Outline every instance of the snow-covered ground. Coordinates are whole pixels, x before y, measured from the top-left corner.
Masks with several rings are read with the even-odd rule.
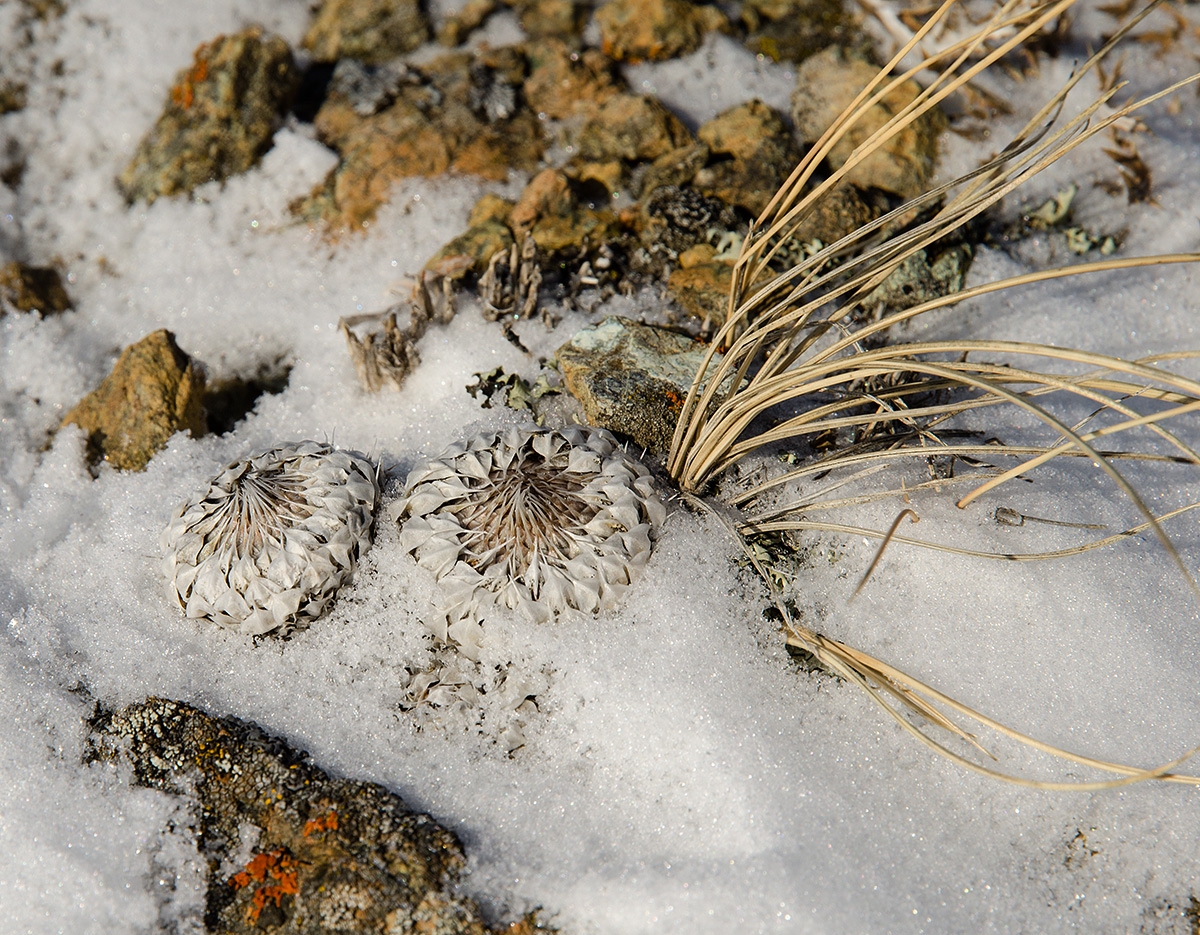
[[[1200,791],[1150,782],[1100,794],[1022,791],[964,771],[915,744],[850,685],[796,668],[721,527],[677,507],[645,572],[617,612],[540,627],[516,618],[491,621],[478,678],[530,678],[540,702],[513,757],[497,739],[501,692],[490,693],[482,724],[443,725],[400,708],[407,671],[431,661],[421,616],[437,585],[400,549],[397,530],[385,521],[357,576],[330,614],[290,640],[260,642],[184,619],[163,594],[158,539],[174,507],[234,458],[289,440],[318,437],[375,454],[398,476],[465,433],[517,420],[468,396],[472,374],[498,366],[531,376],[537,368],[466,304],[452,325],[432,328],[420,345],[423,363],[400,393],[363,394],[336,326],[339,316],[387,307],[437,246],[459,232],[484,185],[472,179],[417,180],[400,185],[367,236],[333,246],[289,216],[286,205],[322,178],[334,159],[301,124],[284,127],[259,169],[186,199],[127,208],[113,182],[197,44],[256,21],[297,45],[309,14],[306,0],[167,3],[156,0],[68,0],[63,16],[18,29],[24,3],[0,3],[0,59],[29,86],[25,110],[0,118],[0,136],[27,161],[17,190],[0,186],[0,259],[62,264],[76,310],[55,318],[9,315],[0,320],[0,866],[0,931],[73,933],[202,932],[202,864],[179,804],[108,767],[79,765],[88,695],[112,707],[160,694],[261,723],[335,773],[382,783],[457,832],[471,855],[468,890],[500,917],[540,905],[545,918],[574,933],[1195,931],[1185,913],[1200,896]],[[987,562],[892,546],[865,591],[848,601],[876,546],[865,541],[813,536],[799,603],[809,625],[909,671],[961,700],[1045,740],[1105,758],[1157,766],[1200,742],[1197,605],[1153,536],[1047,566]],[[87,472],[79,430],[46,435],[109,370],[120,348],[163,326],[218,379],[283,357],[295,363],[288,384],[227,436],[175,437],[144,473]],[[937,334],[1024,338],[1134,356],[1199,345],[1200,270],[1180,265],[1060,282],[992,297],[939,317]],[[1193,87],[1147,111],[1137,145],[1154,174],[1157,205],[1131,205],[1091,184],[1118,174],[1096,145],[1037,180],[1031,202],[1079,181],[1078,219],[1092,230],[1122,232],[1128,254],[1200,249],[1200,105]],[[1057,544],[1054,527],[997,527],[994,507],[1124,528],[1137,521],[1122,496],[1087,473],[1062,468],[960,512],[948,493],[914,496],[923,534],[1006,550]],[[789,76],[717,38],[683,62],[630,74],[694,123],[754,93],[785,107]],[[1163,59],[1134,46],[1123,73],[1148,90],[1192,70],[1200,40],[1192,31]],[[591,315],[568,311],[553,335],[533,321],[519,330],[534,354],[548,355],[577,328],[605,313],[654,314],[647,296],[612,301]],[[1133,473],[1152,507],[1200,500],[1195,473]],[[971,281],[1023,271],[1062,247],[1036,244],[1014,254],[982,251]],[[1014,88],[1025,107],[1069,73],[1069,55]],[[948,161],[962,167],[1004,144],[999,125],[989,139],[955,142]],[[1198,526],[1186,518],[1170,528],[1185,562],[1200,565]],[[998,744],[1003,769],[1049,776],[1049,765]],[[887,527],[897,506],[865,506],[847,521]],[[1097,35],[1112,23],[1093,9],[1081,18],[1081,35]]]

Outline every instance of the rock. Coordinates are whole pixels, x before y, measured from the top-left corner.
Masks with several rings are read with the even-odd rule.
[[[368,64],[382,63],[419,47],[430,39],[430,28],[419,0],[324,0],[316,14],[302,43],[317,62],[334,62],[343,58],[352,58]]]
[[[923,248],[903,261],[893,273],[863,300],[863,307],[884,314],[915,306],[960,291],[973,256],[972,248],[964,243],[940,250],[932,259]]]
[[[0,267],[0,316],[10,311],[24,313],[35,312],[42,316],[64,312],[72,308],[72,303],[64,288],[59,273],[51,267],[35,267],[13,262]]]
[[[437,30],[437,41],[443,45],[453,47],[461,44],[495,12],[498,6],[497,0],[468,0],[465,4],[449,16]]]
[[[624,92],[624,82],[616,73],[612,62],[595,49],[577,50],[561,40],[549,39],[543,41],[526,43],[530,73],[524,83],[524,94],[532,110],[551,119],[563,120],[582,115],[594,115],[601,106],[615,96]]]
[[[775,61],[800,62],[832,45],[855,47],[869,43],[860,19],[846,10],[841,0],[747,0],[742,4],[741,17],[749,33],[746,44],[754,53],[765,55]]]
[[[333,932],[373,935],[426,932],[450,935],[488,935],[477,905],[455,889],[465,865],[465,855],[455,836],[384,788],[371,783],[329,776],[298,750],[251,723],[232,717],[214,718],[187,704],[152,698],[116,713],[99,711],[89,724],[87,761],[127,761],[137,784],[192,799],[202,858],[209,866],[205,930],[224,935],[318,935]],[[528,932],[538,931],[527,918]]]
[[[620,234],[616,214],[609,207],[593,208],[580,198],[571,179],[561,170],[545,169],[533,178],[522,193],[510,215],[509,225],[518,242],[527,234],[531,236],[541,255],[547,257],[567,251],[576,251],[587,244],[594,246],[609,241]]]
[[[0,116],[5,114],[22,110],[25,106],[27,95],[27,86],[23,83],[10,79],[0,78]]]
[[[644,272],[666,276],[670,268],[678,264],[680,255],[699,244],[707,243],[711,234],[715,236],[745,228],[732,207],[720,200],[706,196],[688,186],[665,186],[656,189],[641,202],[636,217],[636,224],[642,247],[641,255],[635,265]]]
[[[817,242],[828,245],[886,213],[887,207],[885,196],[874,197],[872,192],[864,192],[852,185],[842,185],[827,192],[813,207],[812,213],[799,224],[792,234],[792,240],[802,244]]]
[[[629,162],[654,160],[695,140],[680,120],[654,98],[626,93],[621,93],[606,100],[579,130],[574,141],[581,161],[604,162],[618,159]]]
[[[726,316],[734,266],[730,263],[707,261],[676,269],[669,275],[668,288],[671,294],[688,313],[703,320],[705,327],[714,322],[723,323]]]
[[[615,60],[632,62],[665,60],[694,51],[699,47],[705,33],[717,29],[728,29],[728,21],[722,12],[714,6],[677,0],[612,0],[596,10],[595,19],[600,29],[603,51]]]
[[[519,13],[521,25],[530,38],[536,40],[560,40],[566,38],[578,41],[592,11],[592,3],[575,0],[508,0],[508,5]]]
[[[803,143],[812,145],[877,72],[878,68],[865,58],[854,55],[839,47],[833,47],[809,58],[797,70],[797,83],[792,99],[792,113],[797,135]],[[940,110],[934,109],[911,123],[850,172],[847,181],[862,188],[876,187],[906,200],[926,191],[936,162],[938,138],[946,126],[946,119]],[[917,97],[921,89],[915,82],[909,81],[895,89],[856,124],[828,155],[828,163],[835,169],[843,165],[853,150]]]
[[[279,37],[263,37],[261,29],[251,28],[233,35],[219,37],[195,50],[193,66],[180,72],[171,88],[163,113],[139,145],[134,157],[118,179],[122,191],[130,202],[140,199],[150,203],[160,196],[187,193],[206,182],[225,179],[254,167],[270,145],[274,131],[297,91],[300,78],[287,44]]]
[[[378,98],[378,112],[356,95],[357,79],[345,76],[365,66],[339,62],[329,95],[314,119],[321,139],[339,152],[340,162],[311,195],[292,206],[303,217],[323,220],[335,231],[364,229],[387,200],[393,183],[404,177],[441,174],[454,169],[502,182],[511,170],[532,171],[540,161],[543,148],[541,124],[520,93],[528,65],[519,47],[503,47],[472,52],[451,52],[421,66],[396,72],[391,93]]]
[[[508,223],[514,203],[490,193],[484,195],[476,204],[471,213],[466,231],[443,246],[426,264],[426,271],[439,272],[446,268],[448,262],[460,257],[462,262],[453,262],[454,271],[447,274],[450,278],[456,280],[468,275],[481,276],[486,270],[493,256],[500,251],[508,251],[514,243],[513,235]]]
[[[800,160],[801,154],[782,115],[759,100],[752,100],[725,111],[700,127],[697,136],[708,148],[712,155],[707,165],[696,172],[693,183],[698,190],[745,209],[755,216],[760,214]]]
[[[78,403],[64,418],[60,427],[70,424],[79,425],[88,435],[89,454],[96,460],[101,457],[120,470],[141,471],[176,431],[188,430],[194,438],[204,435],[207,427],[203,404],[205,377],[202,368],[178,347],[171,332],[161,328],[123,351],[112,371],[95,390]]]
[[[710,152],[707,146],[698,142],[685,145],[672,150],[655,159],[642,173],[640,184],[640,197],[644,198],[660,187],[690,184],[695,175],[709,160]]]
[[[683,334],[610,315],[597,325],[582,329],[555,352],[566,387],[580,401],[590,423],[630,437],[634,442],[660,454],[668,451],[676,424],[695,373],[703,359],[708,345]]]

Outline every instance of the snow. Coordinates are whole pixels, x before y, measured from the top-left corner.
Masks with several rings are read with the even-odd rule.
[[[1094,794],[1024,791],[963,770],[914,743],[852,685],[795,667],[764,610],[768,603],[719,523],[675,504],[648,568],[617,611],[538,627],[515,616],[494,620],[475,678],[490,689],[478,716],[448,722],[400,708],[410,670],[440,661],[421,622],[437,586],[399,547],[399,531],[382,520],[374,546],[331,614],[288,641],[260,642],[184,619],[164,594],[158,539],[173,509],[237,456],[309,437],[374,454],[397,478],[456,438],[518,420],[467,395],[473,374],[499,365],[532,377],[537,367],[466,304],[451,325],[433,327],[420,344],[423,363],[400,393],[363,394],[336,326],[339,316],[386,308],[437,246],[459,232],[484,184],[466,178],[399,184],[367,236],[334,245],[290,218],[285,206],[323,177],[333,159],[300,123],[284,127],[260,168],[187,199],[127,208],[112,182],[157,111],[170,81],[198,43],[256,21],[298,44],[309,11],[306,1],[166,4],[152,0],[74,0],[59,19],[17,28],[22,4],[0,5],[0,51],[29,82],[27,108],[0,118],[3,134],[27,156],[19,186],[0,186],[0,261],[62,262],[76,311],[42,321],[12,314],[0,320],[0,681],[0,916],[10,932],[201,932],[204,866],[179,804],[109,767],[80,765],[90,698],[114,707],[159,694],[254,721],[302,748],[330,772],[382,783],[457,832],[471,854],[466,889],[500,919],[540,905],[544,918],[574,933],[1039,931],[1184,932],[1200,869],[1200,816],[1193,788],[1149,783]],[[858,538],[813,535],[797,601],[807,625],[894,664],[995,717],[1049,742],[1110,759],[1156,766],[1200,742],[1194,661],[1200,652],[1194,600],[1166,553],[1148,534],[1106,550],[1030,567],[892,546],[862,594],[849,599],[876,546]],[[78,429],[47,437],[69,407],[107,373],[120,348],[163,326],[218,379],[282,358],[294,364],[288,385],[225,437],[175,437],[142,474],[87,473]],[[1175,265],[1052,283],[977,300],[909,333],[1041,340],[1131,356],[1196,346],[1197,269]],[[1199,249],[1200,136],[1190,87],[1177,114],[1156,104],[1136,142],[1155,173],[1157,206],[1128,206],[1090,183],[1117,171],[1096,146],[1053,168],[1022,197],[1035,204],[1074,179],[1083,181],[1078,208],[1090,229],[1122,231],[1129,253]],[[954,509],[952,490],[913,495],[921,536],[1006,551],[1057,547],[1065,538],[1054,526],[997,527],[995,506],[1126,529],[1137,517],[1121,494],[1079,465],[1064,465],[967,512]],[[677,65],[630,71],[634,87],[654,87],[693,124],[754,92],[785,105],[789,78],[718,39]],[[531,322],[518,329],[536,358],[607,312],[654,315],[655,294],[564,314],[554,335]],[[543,686],[516,754],[497,741],[507,679]],[[1183,472],[1129,471],[1155,507],[1200,500],[1200,484]],[[982,251],[971,281],[1016,274],[1062,252],[1049,239],[1022,252]],[[1146,91],[1193,66],[1187,53],[1160,60],[1134,46],[1124,69]],[[997,743],[1005,771],[1048,776],[1046,761]],[[1200,558],[1195,521],[1185,516],[1169,528],[1189,568]],[[846,521],[886,529],[899,508],[883,502],[844,513]],[[1065,77],[1067,58],[1018,87],[1024,105]],[[965,167],[1004,136],[999,127],[988,142],[956,141],[946,165]],[[1058,777],[1093,778],[1085,769],[1059,768]]]

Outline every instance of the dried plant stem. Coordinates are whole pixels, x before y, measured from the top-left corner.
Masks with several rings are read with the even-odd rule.
[[[838,641],[822,635],[796,622],[752,549],[748,548],[735,520],[730,518],[729,511],[684,493],[686,501],[716,519],[732,534],[762,579],[770,585],[773,603],[784,621],[788,644],[807,651],[829,670],[864,690],[891,718],[918,741],[966,769],[1019,786],[1054,791],[1094,791],[1112,789],[1151,779],[1200,786],[1200,777],[1171,772],[1200,749],[1194,747],[1177,758],[1153,768],[1143,769],[1078,754],[1039,740],[1011,728],[950,697],[893,666]],[[973,735],[956,724],[938,705],[1022,745],[1069,762],[1125,777],[1115,780],[1062,782],[1017,776],[977,763],[953,751],[920,729],[902,714],[904,709],[945,730],[995,760],[994,756]],[[887,701],[888,696],[896,700],[898,708]]]
[[[1079,554],[1151,529],[1198,600],[1200,588],[1161,525],[1200,507],[1198,502],[1155,513],[1116,464],[1200,466],[1200,454],[1172,429],[1200,412],[1200,382],[1169,371],[1164,364],[1200,357],[1200,351],[1174,352],[1136,360],[1024,341],[974,340],[928,341],[869,348],[895,326],[973,297],[1070,276],[1200,260],[1198,253],[1101,260],[999,280],[877,317],[867,303],[872,291],[907,259],[964,226],[1038,173],[1139,110],[1200,78],[1196,74],[1151,95],[1117,106],[1110,104],[1120,87],[1109,87],[1069,118],[1060,121],[1069,93],[1161,0],[1131,17],[1073,72],[1000,154],[970,173],[922,194],[777,274],[770,271],[789,237],[859,165],[902,131],[1065,13],[1075,0],[1008,0],[976,31],[903,67],[958,3],[945,0],[818,139],[751,228],[734,268],[727,314],[695,375],[676,427],[666,467],[686,497],[717,517],[735,534],[817,530],[862,535],[964,555],[1030,562]],[[1064,456],[1089,461],[1131,502],[1143,520],[1139,525],[1068,548],[1032,553],[992,553],[907,537],[897,531],[907,508],[887,532],[804,518],[799,512],[860,503],[958,483],[973,486],[958,502],[959,507]],[[1107,789],[1152,778],[1199,785],[1200,778],[1172,772],[1186,756],[1148,770],[1065,752],[1005,726],[859,650],[813,632],[793,620],[766,570],[743,541],[742,548],[769,586],[791,642],[869,694],[897,723],[935,751],[976,772],[1039,789]],[[904,716],[906,710],[984,750],[952,717],[964,718],[1038,751],[1123,778],[1095,782],[1068,783],[1020,778],[974,762],[938,742]],[[722,506],[692,498],[742,459],[767,445],[818,436],[851,440],[842,449],[755,484]],[[833,500],[827,495],[902,459],[948,457],[979,467],[963,475]],[[950,419],[1005,406],[1052,435],[1044,444],[981,444],[977,434],[950,431]],[[933,75],[922,91],[852,151],[843,163],[818,182],[817,169],[875,106],[917,75]],[[844,472],[821,490],[776,506],[765,496],[794,481],[831,471]],[[1115,437],[1146,437],[1163,448],[1115,447]],[[1079,530],[1097,525],[1064,523]]]

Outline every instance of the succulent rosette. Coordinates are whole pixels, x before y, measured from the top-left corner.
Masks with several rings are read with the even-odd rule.
[[[436,576],[443,589],[444,633],[470,653],[478,644],[480,615],[495,604],[520,609],[539,622],[567,609],[595,612],[613,607],[647,562],[666,513],[647,468],[626,454],[609,432],[575,427],[557,430],[523,426],[457,443],[409,475],[404,492],[392,511],[401,525],[401,545]]]
[[[190,618],[205,618],[245,634],[256,635],[302,627],[325,612],[340,587],[350,579],[359,556],[369,548],[379,490],[376,467],[364,456],[312,441],[285,444],[228,465],[200,496],[179,505],[162,537],[163,567],[169,581],[168,592]]]

